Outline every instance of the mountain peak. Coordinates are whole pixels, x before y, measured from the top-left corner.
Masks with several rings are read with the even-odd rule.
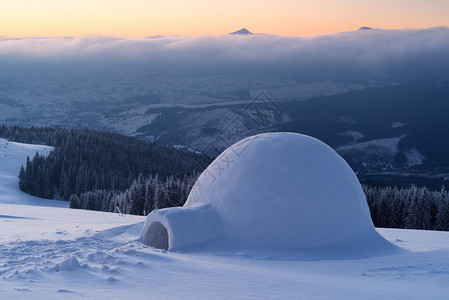
[[[252,35],[253,33],[249,31],[245,28],[243,28],[239,30],[231,33],[230,34],[248,35]]]
[[[363,26],[365,27],[361,27],[357,30],[370,30],[374,28],[368,27]]]

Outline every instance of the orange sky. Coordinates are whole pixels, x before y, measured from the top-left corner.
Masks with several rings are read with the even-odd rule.
[[[298,35],[307,36],[354,30],[362,26],[390,29],[405,28],[426,28],[436,26],[449,26],[449,0],[375,0],[371,1],[349,0],[228,0],[224,1],[204,0],[166,0],[162,1],[144,0],[0,0],[0,35],[13,36],[78,36],[92,34],[127,36],[177,35],[188,35],[225,34],[245,27],[254,33],[269,33],[283,35]]]

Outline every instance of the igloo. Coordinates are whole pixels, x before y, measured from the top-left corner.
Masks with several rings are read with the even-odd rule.
[[[335,245],[352,247],[354,242],[367,244],[387,242],[375,231],[363,190],[356,176],[345,160],[326,144],[309,136],[293,133],[265,133],[246,138],[228,148],[200,175],[183,207],[168,208],[152,211],[148,216],[139,238],[143,243],[157,248],[182,251],[212,248],[227,249],[253,248],[264,249],[300,249],[321,248]]]

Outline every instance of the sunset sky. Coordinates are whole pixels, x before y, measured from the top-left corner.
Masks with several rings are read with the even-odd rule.
[[[200,0],[166,0],[162,1],[144,0],[0,0],[0,36],[79,36],[92,34],[126,36],[181,35],[193,36],[226,34],[244,27],[255,33],[267,33],[283,35],[295,35],[308,36],[354,30],[362,26],[390,29],[409,28],[426,28],[436,26],[449,26],[449,0],[377,0],[371,1],[349,0],[230,0],[222,1]]]

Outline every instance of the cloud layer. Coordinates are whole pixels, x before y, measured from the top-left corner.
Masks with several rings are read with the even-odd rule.
[[[144,38],[125,38],[96,36],[76,37],[22,38],[0,37],[0,72],[19,72],[23,71],[44,72],[72,67],[96,69],[106,67],[131,72],[135,70],[153,72],[177,71],[193,75],[240,75],[283,76],[304,81],[329,80],[351,80],[372,76],[389,80],[401,81],[433,77],[449,77],[449,28],[439,27],[422,30],[370,30],[350,32],[306,38],[268,35],[240,36],[236,35],[192,37],[181,37],[177,36]]]

